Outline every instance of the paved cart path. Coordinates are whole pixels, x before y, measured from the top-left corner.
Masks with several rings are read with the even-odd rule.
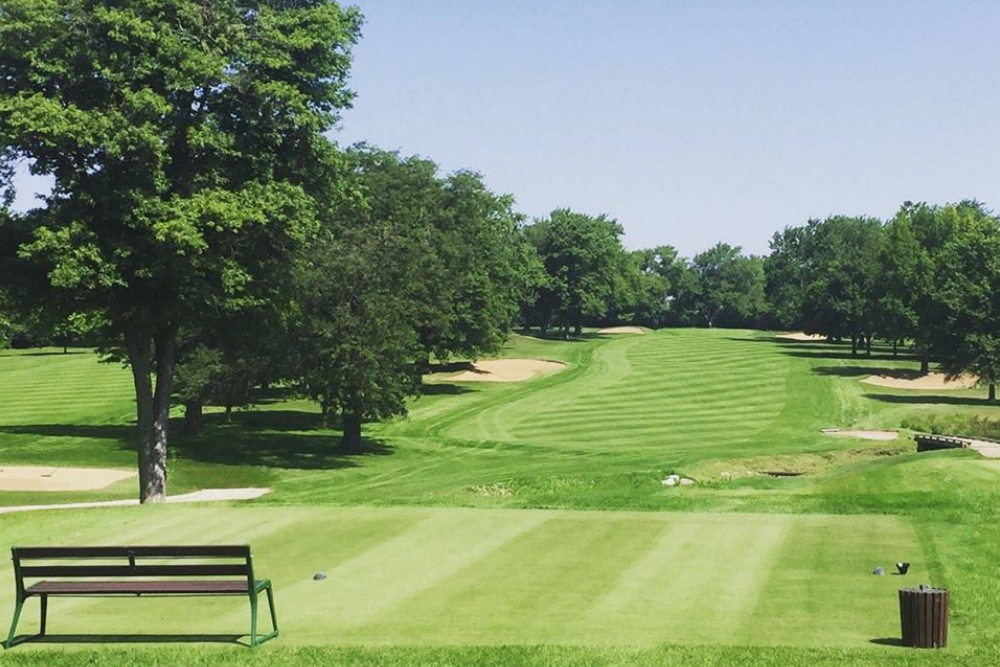
[[[174,496],[168,496],[166,503],[184,503],[222,501],[248,500],[260,497],[270,492],[270,488],[235,488],[233,489],[206,489],[190,493]],[[54,504],[12,506],[8,507],[0,507],[0,514],[33,511],[103,507],[132,506],[140,504],[137,498],[120,500]]]

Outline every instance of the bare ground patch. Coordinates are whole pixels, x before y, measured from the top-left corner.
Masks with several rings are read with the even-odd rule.
[[[974,387],[979,382],[977,377],[970,375],[963,375],[949,380],[945,374],[934,372],[921,375],[915,375],[911,373],[900,372],[890,374],[872,375],[862,379],[864,383],[888,388],[920,390],[962,390]]]
[[[807,334],[803,332],[790,332],[788,333],[777,334],[775,337],[781,340],[803,342],[826,342],[828,338],[824,335],[816,334]]]
[[[471,369],[443,379],[454,382],[519,382],[560,371],[565,368],[565,364],[561,362],[537,359],[497,359],[474,362]]]
[[[646,331],[640,327],[636,326],[617,326],[604,328],[598,330],[598,334],[626,334],[641,335],[646,333]]]
[[[136,476],[137,472],[114,469],[84,468],[42,466],[1,466],[0,471],[0,491],[31,491],[54,492],[99,490],[125,479]]]

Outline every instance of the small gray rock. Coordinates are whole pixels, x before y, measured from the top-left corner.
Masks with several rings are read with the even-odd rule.
[[[328,577],[325,573],[319,572],[315,574],[314,573],[313,580],[318,581],[324,580]]]
[[[876,576],[883,576],[885,573],[884,569],[882,566],[878,566],[873,570],[872,574]]]

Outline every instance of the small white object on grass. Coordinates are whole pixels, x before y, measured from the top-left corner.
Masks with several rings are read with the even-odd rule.
[[[680,476],[676,474],[671,474],[665,479],[663,479],[661,483],[665,486],[674,486],[681,482]]]
[[[695,481],[689,478],[683,478],[681,479],[680,480],[680,485],[684,486],[688,486],[696,484],[695,483]]]

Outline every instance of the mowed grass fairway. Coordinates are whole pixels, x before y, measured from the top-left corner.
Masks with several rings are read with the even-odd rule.
[[[917,366],[914,360],[884,353],[854,358],[839,345],[779,343],[772,334],[742,331],[667,330],[640,336],[588,336],[568,342],[515,336],[504,355],[564,361],[566,370],[521,384],[456,383],[436,376],[412,406],[410,418],[366,427],[367,453],[347,456],[336,452],[338,431],[321,429],[314,406],[274,390],[228,423],[218,411],[207,415],[204,435],[187,439],[173,429],[170,491],[268,485],[273,493],[248,503],[0,514],[0,549],[14,544],[251,543],[259,575],[275,580],[282,637],[253,652],[226,643],[247,631],[249,610],[240,598],[184,600],[54,600],[50,605],[51,643],[27,643],[1,656],[11,664],[519,665],[523,664],[776,665],[997,664],[1000,660],[1000,590],[996,565],[1000,547],[1000,464],[967,452],[914,453],[910,441],[878,442],[823,436],[821,428],[892,428],[952,417],[1000,418],[978,390],[939,393],[883,389],[858,382],[869,374]],[[0,463],[133,468],[131,383],[128,372],[85,351],[53,353],[0,352]],[[899,632],[895,589],[923,582],[953,589],[951,647],[945,652],[915,652],[892,645]],[[0,506],[133,497],[134,480],[96,491],[71,493],[0,492]],[[0,623],[14,607],[11,571],[0,567]],[[901,560],[913,562],[909,576],[872,577],[870,570]],[[114,647],[109,640],[149,641],[148,632],[192,642]],[[671,471],[692,476],[697,486],[667,489],[660,480]],[[33,632],[38,610],[31,602],[21,632]],[[762,470],[802,472],[797,478],[759,475]]]
[[[865,577],[873,552],[917,562],[915,576],[926,580],[925,560],[912,526],[892,517],[862,517],[399,508],[206,508],[154,510],[148,518],[122,509],[51,514],[40,528],[29,518],[4,522],[25,543],[157,543],[165,536],[179,543],[251,541],[260,574],[280,582],[277,598],[286,644],[600,644],[655,645],[661,643],[794,644],[861,647],[895,632],[893,577]],[[109,601],[57,599],[50,604],[50,634],[141,634],[145,632],[240,634],[247,622],[246,603],[238,599]],[[0,582],[0,606],[12,608],[13,584],[7,570]],[[314,572],[325,572],[327,580],[313,581]]]

